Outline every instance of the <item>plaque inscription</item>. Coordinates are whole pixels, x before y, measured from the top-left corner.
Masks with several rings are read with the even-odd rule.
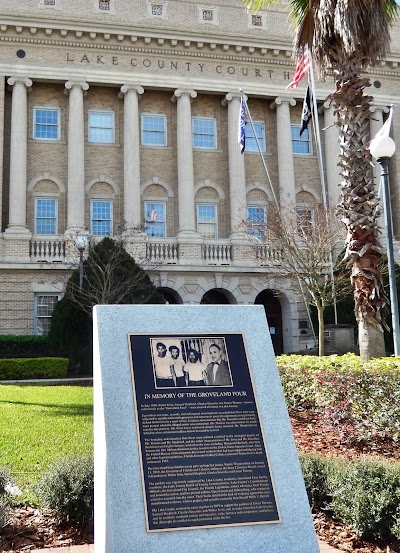
[[[246,524],[278,523],[280,519],[266,448],[260,422],[242,334],[204,335],[159,335],[129,334],[129,340],[140,452],[147,532]]]

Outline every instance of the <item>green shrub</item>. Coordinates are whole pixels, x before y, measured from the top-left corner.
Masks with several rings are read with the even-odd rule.
[[[9,335],[0,335],[0,358],[21,357],[27,357],[31,358],[36,357],[45,357],[51,354],[48,337],[44,336],[35,336],[27,335],[23,336]]]
[[[38,485],[37,489],[39,497],[44,505],[55,510],[60,520],[64,519],[71,520],[84,524],[89,523],[93,521],[94,486],[93,459],[91,456],[84,456],[71,459],[63,459],[54,464],[44,476]]]
[[[366,538],[370,537],[375,539],[395,537],[400,539],[400,465],[383,461],[361,460],[357,462],[326,458],[322,456],[302,454],[300,458],[304,479],[310,503],[314,509],[330,510],[334,518],[350,526],[357,534]]]
[[[342,438],[348,441],[356,440],[369,442],[378,439],[389,439],[396,442],[400,441],[400,359],[396,358],[375,359],[367,363],[363,363],[360,358],[353,354],[348,354],[341,356],[334,355],[325,357],[305,356],[278,356],[278,363],[286,400],[290,408],[309,408],[318,410],[326,424],[336,426],[342,434]]]
[[[386,538],[392,535],[400,538],[399,529],[400,471],[400,467],[382,462],[365,461],[354,463],[338,464],[335,470],[328,473],[328,487],[332,496],[329,506],[337,518],[354,529],[356,533],[362,536],[376,538]]]
[[[300,459],[303,476],[305,484],[310,505],[313,510],[318,510],[325,507],[330,500],[329,490],[327,482],[328,474],[327,474],[330,467],[330,460],[320,455],[314,454],[312,455],[300,455]]]
[[[13,380],[24,379],[47,378],[59,378],[66,377],[68,368],[68,359],[64,358],[51,357],[49,358],[36,358],[30,359],[26,358],[0,359],[0,380]]]

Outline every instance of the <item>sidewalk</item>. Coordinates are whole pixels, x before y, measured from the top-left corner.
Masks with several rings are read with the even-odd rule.
[[[90,545],[86,545],[63,547],[51,548],[36,550],[31,550],[30,553],[94,553],[94,545],[92,544]],[[319,541],[320,553],[340,553],[340,551],[334,548],[323,542]]]

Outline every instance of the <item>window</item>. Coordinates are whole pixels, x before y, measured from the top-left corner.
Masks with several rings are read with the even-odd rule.
[[[264,240],[266,235],[266,206],[248,205],[247,208],[247,230],[248,234],[257,238],[260,240]]]
[[[91,200],[91,234],[97,236],[112,236],[112,201],[108,200]]]
[[[59,300],[59,296],[54,294],[35,294],[34,307],[34,333],[37,335],[47,335],[50,329],[51,317],[56,304]]]
[[[39,7],[44,8],[59,8],[60,6],[59,7],[60,0],[40,0],[39,5]]]
[[[162,17],[163,13],[163,5],[161,4],[152,4],[151,7],[151,13],[153,16],[157,16]]]
[[[198,17],[199,23],[202,23],[218,25],[218,8],[214,7],[208,7],[198,6]]]
[[[251,18],[252,26],[261,27],[263,26],[262,15],[252,14]]]
[[[165,221],[166,205],[164,202],[145,202],[145,217],[146,235],[153,237],[166,237],[166,232]]]
[[[216,149],[216,122],[214,118],[193,117],[192,120],[193,142],[193,148],[210,149]]]
[[[301,235],[305,236],[311,234],[312,228],[314,221],[314,213],[313,209],[308,207],[298,206],[295,211],[296,211],[297,224],[298,232]]]
[[[254,131],[250,122],[247,122],[245,129],[245,151],[250,152],[257,152],[259,151],[255,137],[254,132],[257,138],[262,152],[266,152],[265,137],[265,126],[263,122],[253,122],[254,128]]]
[[[159,146],[167,146],[166,135],[166,115],[142,114],[142,145]]]
[[[266,13],[264,12],[260,12],[255,14],[250,12],[248,12],[248,27],[253,29],[255,28],[259,29],[263,29],[266,28]]]
[[[33,138],[39,140],[43,140],[56,141],[60,139],[59,108],[42,108],[36,107],[34,110],[34,121]]]
[[[213,204],[197,204],[197,231],[203,238],[208,239],[218,239],[217,211],[217,206]]]
[[[99,0],[98,5],[98,9],[104,11],[110,11],[111,9],[110,0]]]
[[[161,18],[165,19],[167,10],[166,11],[167,5],[168,4],[164,1],[161,1],[157,2],[149,2],[148,5],[148,14],[150,17]]]
[[[95,12],[105,13],[109,14],[113,14],[115,13],[114,8],[114,0],[95,0]]]
[[[303,154],[308,155],[312,154],[308,128],[303,132],[300,138],[300,125],[291,125],[292,148],[293,154]]]
[[[57,199],[53,198],[35,198],[35,233],[43,235],[53,235],[57,234],[57,212],[58,208],[57,203]]]
[[[88,142],[101,143],[114,143],[114,112],[110,111],[89,111],[88,138]]]
[[[213,10],[202,10],[202,17],[203,21],[207,21],[212,22],[213,20]]]

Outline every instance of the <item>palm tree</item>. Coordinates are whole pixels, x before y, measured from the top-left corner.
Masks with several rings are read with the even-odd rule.
[[[342,193],[339,212],[347,230],[345,258],[351,271],[351,280],[354,286],[355,312],[359,330],[360,355],[364,359],[385,355],[383,332],[383,311],[387,302],[378,262],[384,252],[378,240],[378,220],[379,211],[371,165],[367,156],[369,136],[369,111],[373,98],[364,92],[371,82],[362,74],[370,65],[387,55],[390,44],[390,25],[395,19],[398,7],[395,0],[290,0],[291,17],[296,29],[294,48],[296,57],[302,55],[305,49],[309,50],[320,76],[333,75],[337,89],[328,97],[334,106],[340,132],[339,137],[340,149],[341,187]],[[257,11],[264,5],[271,5],[280,0],[243,0],[245,7],[252,11]]]

